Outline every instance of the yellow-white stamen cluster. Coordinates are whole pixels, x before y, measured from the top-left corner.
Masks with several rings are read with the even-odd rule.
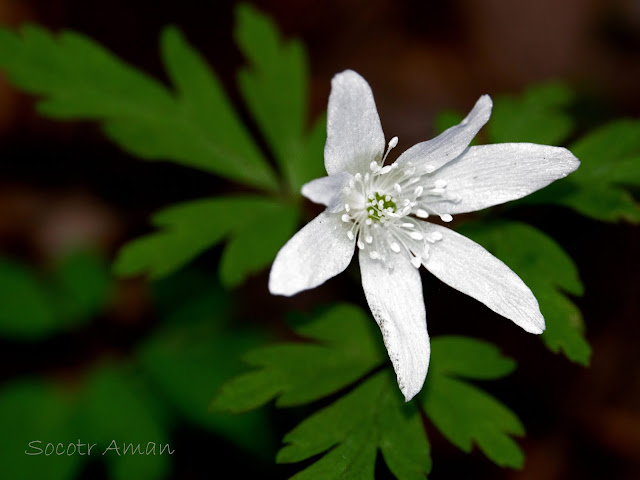
[[[435,180],[429,178],[435,169],[427,168],[425,174],[415,175],[416,169],[408,163],[399,168],[396,164],[382,166],[390,150],[396,146],[398,139],[394,137],[380,163],[372,161],[367,172],[355,174],[343,189],[344,208],[338,212],[344,222],[353,223],[347,234],[350,240],[357,239],[358,249],[367,250],[372,259],[377,259],[385,263],[389,268],[393,268],[395,255],[402,254],[409,255],[412,264],[417,268],[428,258],[430,245],[441,240],[443,236],[438,232],[424,233],[422,220],[432,215],[438,215],[444,223],[453,220],[451,215],[437,213],[430,205],[436,200],[457,201],[446,196],[447,182],[441,179]]]

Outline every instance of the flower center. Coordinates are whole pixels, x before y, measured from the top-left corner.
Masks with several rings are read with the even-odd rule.
[[[392,269],[398,254],[408,255],[413,265],[417,268],[428,258],[430,245],[442,239],[442,235],[437,231],[427,232],[426,223],[421,220],[437,214],[445,223],[452,220],[451,215],[439,213],[433,209],[434,202],[457,201],[446,194],[447,182],[440,179],[433,181],[430,174],[436,169],[427,169],[427,173],[415,176],[415,168],[408,163],[399,168],[397,164],[383,166],[376,161],[372,161],[367,172],[355,174],[343,191],[344,207],[342,211],[342,221],[353,224],[347,234],[351,240],[357,239],[357,245],[359,249],[368,251],[370,257],[381,261]],[[397,136],[389,142],[389,148],[383,157],[382,162],[397,143]]]
[[[396,212],[396,198],[389,195],[382,194],[376,191],[375,194],[369,194],[368,201],[365,206],[367,210],[369,219],[380,221],[386,214],[390,215]]]

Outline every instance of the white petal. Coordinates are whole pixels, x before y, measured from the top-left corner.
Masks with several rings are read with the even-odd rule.
[[[438,212],[453,214],[474,211],[520,198],[546,186],[556,180],[564,177],[578,168],[580,162],[571,152],[564,148],[526,143],[505,143],[471,147],[463,154],[434,173],[429,181],[441,179],[446,181],[446,196],[457,198],[457,201],[441,201],[430,204]]]
[[[347,235],[350,225],[342,221],[339,215],[323,212],[294,235],[282,248],[277,255],[271,269],[269,281],[269,289],[272,294],[290,296],[304,290],[313,288],[340,273],[349,265],[354,252],[355,240],[350,240]]]
[[[528,332],[539,334],[545,329],[545,323],[536,299],[531,291],[511,269],[481,246],[469,239],[445,227],[421,221],[424,230],[428,233],[438,232],[442,235],[442,239],[431,245],[427,260],[422,263],[428,270],[446,284],[478,300],[495,312],[511,320]]]
[[[464,151],[478,132],[486,123],[491,115],[492,101],[488,95],[482,95],[471,111],[461,123],[446,130],[438,136],[430,140],[416,144],[401,155],[396,162],[400,167],[410,161],[417,169],[416,174],[428,173],[444,165],[454,159]]]
[[[345,171],[350,173],[365,172],[372,161],[381,159],[385,146],[384,136],[371,89],[366,80],[354,71],[347,70],[334,76],[328,105],[327,136],[324,152],[326,172],[332,174]]]
[[[407,402],[420,391],[426,378],[429,362],[430,348],[422,290],[422,285],[418,270],[410,262],[407,256],[399,256],[391,271],[382,261],[371,259],[367,250],[361,250],[359,256],[363,287],[371,311],[382,332],[384,342],[396,373],[399,386]]]
[[[339,173],[315,179],[302,186],[301,193],[313,202],[325,205],[332,211],[338,211],[343,207],[342,202],[343,194],[342,190],[348,183],[352,176],[344,172]]]

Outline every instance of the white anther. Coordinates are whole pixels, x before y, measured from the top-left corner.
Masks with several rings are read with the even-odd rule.
[[[376,259],[380,258],[380,255],[375,251],[370,251],[370,253],[369,254],[372,259]]]
[[[379,164],[375,161],[372,161],[369,166],[370,170],[375,173],[376,172],[378,172],[381,168]]]
[[[362,249],[366,248],[365,247],[364,243],[360,240],[358,240],[357,244],[358,248],[362,250]]]
[[[430,165],[426,165],[423,169],[425,173],[426,173],[428,174],[433,172],[437,169],[434,166]]]
[[[364,181],[365,183],[369,181],[370,177],[370,176],[369,172],[366,172],[364,176]],[[374,161],[373,163],[375,163]]]
[[[451,222],[453,218],[450,214],[443,214],[439,216],[443,222]]]
[[[358,182],[362,180],[362,175],[359,171],[358,173],[356,173],[354,177],[356,182],[357,180]]]
[[[447,185],[447,181],[442,179],[441,179],[434,181],[434,186],[437,188],[445,188]]]
[[[355,188],[355,184],[356,182],[353,178],[349,180],[349,187],[351,188]]]
[[[412,265],[416,268],[419,268],[421,264],[422,263],[420,258],[418,257],[412,257],[411,261]]]
[[[409,214],[411,211],[411,205],[404,207],[400,213],[400,216],[404,216]]]
[[[389,149],[392,149],[396,147],[398,143],[398,138],[399,137],[395,136],[388,142]]]
[[[386,174],[395,168],[396,168],[396,164],[392,164],[384,167],[380,169],[379,174],[382,175]]]
[[[365,242],[369,244],[371,244],[373,241],[373,237],[370,235],[366,235],[365,238]]]
[[[346,213],[341,216],[343,222],[349,222],[351,221],[351,217],[347,214]]]
[[[410,223],[405,223],[401,224],[401,227],[406,228],[414,228],[415,226],[414,224]]]
[[[392,242],[390,245],[391,249],[395,252],[397,253],[401,251],[399,244],[396,242]]]
[[[349,212],[350,210],[350,205],[347,203],[345,203],[344,207],[346,212]]]
[[[423,240],[424,238],[424,237],[420,232],[416,232],[414,231],[409,233],[410,237],[415,240]]]
[[[402,190],[401,186],[397,183],[395,184],[394,185],[394,189],[397,193],[401,193]]]
[[[384,202],[383,200],[379,200],[377,204],[379,209],[381,209],[382,210],[384,206]]]
[[[421,186],[417,186],[414,191],[414,195],[417,197],[421,196],[423,192],[423,187]]]
[[[386,195],[384,198],[385,201],[388,202],[392,199],[391,198],[389,195]]]
[[[368,212],[370,215],[374,215],[375,211],[373,209],[369,209]]]
[[[365,225],[370,225],[372,224],[372,220],[371,218],[367,218],[365,222],[367,224]]]
[[[353,232],[348,230],[347,235],[349,239],[349,240],[353,240],[355,238]]]
[[[420,218],[428,218],[429,215],[428,212],[423,209],[418,209],[416,212],[416,216],[418,216]]]
[[[439,241],[442,240],[443,236],[441,232],[437,231],[435,231],[431,233],[431,239],[435,241]]]

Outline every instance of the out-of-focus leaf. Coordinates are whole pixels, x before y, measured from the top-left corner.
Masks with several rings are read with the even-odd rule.
[[[296,40],[286,41],[282,39],[275,24],[266,16],[247,4],[241,4],[237,10],[236,41],[248,61],[248,66],[240,71],[238,79],[241,91],[245,99],[289,184],[294,192],[298,192],[302,184],[314,178],[325,175],[322,159],[322,148],[317,153],[308,151],[309,138],[305,132],[307,123],[308,69],[306,54],[301,43]]]
[[[583,215],[604,221],[616,221],[623,220],[635,223],[640,222],[640,206],[624,186],[640,186],[640,120],[619,120],[594,130],[573,144],[570,149],[581,162],[580,168],[565,180],[529,197],[523,198],[522,203],[555,203],[569,207]]]
[[[31,270],[17,263],[2,259],[0,263],[0,331],[3,336],[19,339],[36,339],[46,335],[57,328],[56,320],[51,307],[50,300],[42,281]]]
[[[379,341],[371,327],[373,321],[357,307],[341,305],[330,309],[313,321],[297,327],[295,331],[301,336],[315,341],[311,343],[288,343],[256,349],[245,356],[245,361],[257,369],[233,379],[223,386],[213,405],[215,409],[233,412],[239,412],[253,409],[277,397],[277,406],[290,406],[304,404],[328,395],[354,382],[385,360],[384,353],[380,350]]]
[[[125,150],[149,160],[166,160],[206,171],[253,186],[273,190],[277,188],[275,176],[235,113],[217,80],[200,56],[187,43],[175,28],[167,28],[162,35],[163,58],[169,74],[177,89],[176,95],[147,75],[123,62],[91,39],[75,32],[65,32],[55,37],[37,26],[26,26],[19,35],[5,29],[0,29],[0,67],[16,85],[26,91],[42,97],[38,107],[43,114],[58,119],[87,119],[101,122],[105,133]]]
[[[47,383],[37,380],[25,380],[18,383],[6,384],[0,391],[0,459],[0,478],[8,480],[30,480],[34,479],[69,480],[76,478],[87,457],[74,452],[79,441],[71,421],[74,411],[73,399],[63,395]],[[84,445],[80,451],[87,453],[87,438],[82,438]],[[55,454],[56,446],[62,454]],[[71,444],[76,444],[76,447],[67,447]],[[71,454],[67,456],[67,448]]]
[[[170,462],[170,452],[175,450],[169,443],[162,407],[138,376],[124,368],[116,366],[106,366],[92,371],[86,385],[82,408],[78,414],[83,430],[89,438],[100,446],[102,457],[108,464],[111,480],[127,480],[131,479],[146,480],[165,478],[166,472]]]
[[[344,479],[373,480],[377,450],[381,451],[384,459],[392,473],[400,480],[424,480],[431,467],[428,441],[415,403],[405,403],[389,370],[377,374],[340,399],[306,419],[284,438],[286,445],[278,454],[277,461],[283,463],[298,462],[329,450],[321,459],[293,477],[297,480],[316,479]]]
[[[54,294],[54,301],[59,315],[73,323],[85,321],[100,311],[108,300],[111,286],[111,280],[108,273],[108,268],[105,262],[100,256],[86,252],[76,252],[65,258],[54,272],[51,280]]]
[[[432,349],[430,369],[421,398],[426,413],[434,424],[448,440],[466,452],[470,452],[474,442],[488,458],[498,465],[521,468],[524,458],[523,453],[510,435],[524,435],[524,428],[515,414],[494,398],[476,387],[458,378],[480,379],[499,378],[511,372],[516,364],[509,359],[502,357],[494,346],[477,340],[461,337],[437,337],[432,340]]]
[[[18,263],[4,259],[0,261],[0,334],[14,339],[27,340],[36,340],[65,329],[71,328],[87,321],[104,307],[109,295],[110,283],[106,266],[101,258],[93,254],[78,252],[62,259],[48,275],[38,273]]]
[[[481,244],[515,271],[532,290],[538,301],[546,323],[546,329],[542,336],[543,341],[554,352],[562,351],[570,360],[584,365],[588,365],[591,349],[584,336],[584,328],[581,313],[567,296],[565,292],[575,295],[582,295],[583,289],[575,264],[557,243],[540,231],[528,225],[514,222],[485,223],[463,225],[463,233]]]
[[[574,96],[571,90],[563,84],[555,83],[532,86],[518,97],[504,96],[495,97],[492,115],[487,125],[487,133],[490,143],[526,142],[553,145],[561,145],[569,136],[575,128],[573,119],[566,111],[567,107],[573,102]]]
[[[120,275],[132,275],[148,272],[153,278],[159,278],[174,272],[209,248],[220,242],[227,236],[231,238],[221,266],[221,275],[227,285],[237,285],[247,276],[260,270],[271,262],[279,249],[291,235],[297,219],[297,212],[294,208],[263,197],[253,196],[235,196],[193,201],[169,207],[154,215],[151,222],[162,230],[129,242],[119,253],[114,265],[115,272]]]
[[[209,411],[210,400],[224,381],[243,370],[240,360],[241,355],[258,344],[261,337],[255,330],[232,328],[225,316],[227,299],[223,296],[216,296],[214,292],[222,290],[203,278],[201,287],[191,284],[189,288],[200,290],[183,301],[177,309],[174,305],[172,311],[161,313],[171,315],[172,320],[143,344],[139,351],[141,365],[163,394],[179,412],[192,422],[227,438],[236,444],[266,458],[273,449],[268,433],[271,429],[264,411],[258,411],[239,416]],[[168,281],[167,287],[188,281],[183,274],[174,281]]]
[[[453,110],[446,110],[441,112],[436,116],[435,123],[435,127],[438,134],[443,132],[449,128],[454,126],[460,123],[464,118],[464,116],[458,112]]]

